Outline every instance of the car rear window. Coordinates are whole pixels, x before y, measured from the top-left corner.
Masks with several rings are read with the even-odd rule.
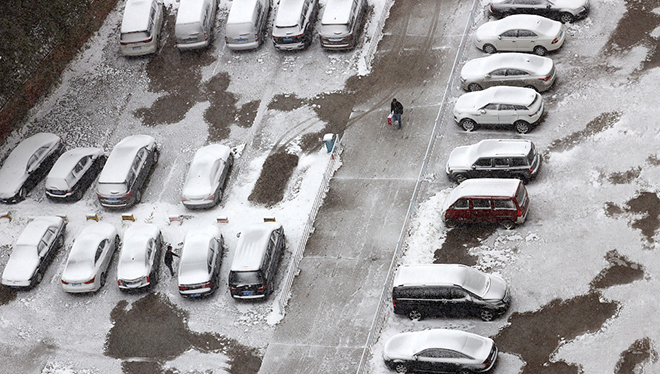
[[[494,201],[493,199],[494,208],[497,209],[516,209],[515,205],[512,200],[506,199],[495,199]]]
[[[259,271],[243,271],[245,272],[238,271],[230,272],[229,283],[236,286],[241,285],[246,285],[263,284],[263,277]]]
[[[524,204],[526,197],[527,193],[525,188],[523,184],[521,183],[517,192],[516,197],[518,204],[522,206]]]
[[[149,31],[140,31],[142,32],[137,32],[125,33],[121,34],[121,42],[128,43],[142,42],[147,40],[151,38],[151,35]]]
[[[123,193],[127,193],[127,185],[123,183],[98,183],[97,188],[98,193],[102,195],[107,195]]]
[[[531,146],[530,151],[527,155],[526,157],[529,165],[532,165],[534,161],[536,153],[535,147],[534,143],[531,143]]]

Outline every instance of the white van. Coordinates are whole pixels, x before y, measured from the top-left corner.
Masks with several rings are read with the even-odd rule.
[[[318,0],[281,0],[279,5],[273,26],[272,37],[275,48],[282,50],[300,50],[309,46],[313,39],[314,26],[318,10]]]
[[[120,32],[120,51],[125,56],[134,56],[150,54],[157,52],[161,29],[163,22],[163,7],[161,3],[156,0],[128,0],[125,7]]]
[[[366,7],[366,0],[328,0],[321,21],[321,26],[319,32],[321,44],[323,48],[337,50],[351,49],[355,47],[359,38],[359,33],[362,26],[363,15]]]
[[[266,25],[270,8],[270,0],[242,0],[233,2],[227,19],[225,40],[228,48],[232,50],[245,50],[258,48],[257,47],[264,42]]]
[[[205,48],[210,44],[217,6],[216,0],[181,0],[178,8],[175,26],[175,44],[179,50],[184,50]]]

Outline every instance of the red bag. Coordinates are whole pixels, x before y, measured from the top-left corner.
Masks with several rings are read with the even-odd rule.
[[[387,121],[388,121],[388,125],[390,125],[391,127],[392,123],[392,114],[391,112],[388,116]]]

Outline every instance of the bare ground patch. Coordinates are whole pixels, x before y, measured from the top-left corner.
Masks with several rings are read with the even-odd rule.
[[[283,197],[289,180],[294,170],[298,164],[299,156],[280,151],[269,156],[264,163],[259,177],[255,184],[252,193],[249,195],[248,200],[255,203],[264,205],[271,206],[281,201]]]

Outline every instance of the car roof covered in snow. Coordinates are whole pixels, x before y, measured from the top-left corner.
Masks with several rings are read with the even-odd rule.
[[[139,150],[143,147],[149,146],[155,143],[154,137],[146,135],[133,135],[122,139],[113,149],[108,158],[99,178],[99,183],[123,183],[126,179],[136,155]]]
[[[399,357],[402,355],[409,357],[425,349],[432,348],[437,348],[451,350],[464,353],[474,358],[480,358],[489,354],[493,343],[491,339],[474,334],[458,330],[440,329],[432,329],[421,331],[400,333],[393,336],[385,343],[384,354],[390,357]]]
[[[477,110],[489,104],[507,104],[529,106],[536,98],[538,94],[536,91],[530,88],[502,86],[494,86],[481,91],[469,92],[460,96],[455,105],[455,109],[462,110]]]
[[[63,223],[63,218],[55,216],[40,216],[35,218],[27,225],[17,240],[16,245],[28,246],[32,246],[36,247],[38,245],[44,234],[50,227],[60,227]]]
[[[428,264],[424,265],[403,265],[398,269],[394,279],[393,286],[396,287],[410,285],[462,285],[467,275],[468,267],[464,265],[454,264]]]
[[[60,156],[53,166],[48,175],[47,179],[52,178],[66,178],[78,162],[83,158],[91,155],[97,157],[103,154],[103,149],[99,148],[76,148],[66,152]]]
[[[125,7],[121,27],[121,33],[125,33],[145,31],[148,29],[152,0],[128,0]]]
[[[176,24],[184,24],[198,22],[202,21],[202,17],[204,8],[204,3],[209,0],[180,0],[179,7],[177,11]]]
[[[61,141],[60,137],[56,135],[48,133],[38,133],[23,140],[16,146],[5,160],[2,166],[2,169],[10,169],[13,171],[24,171],[31,156],[40,148],[46,146],[52,146]]]
[[[453,150],[449,156],[447,164],[451,167],[469,167],[480,158],[485,157],[518,157],[527,156],[533,147],[533,142],[523,139],[487,139],[471,145],[458,147]]]
[[[550,58],[524,53],[499,53],[484,57],[478,58],[467,61],[461,70],[461,77],[465,79],[472,79],[481,78],[486,74],[499,69],[517,69],[527,71],[537,75],[549,74],[554,64]]]
[[[221,237],[221,232],[218,226],[212,224],[207,226],[191,228],[185,235],[181,258],[181,264],[187,263],[189,264],[193,263],[206,262],[207,260],[209,245],[212,239]]]
[[[94,260],[96,250],[100,242],[104,240],[104,239],[113,240],[118,233],[114,225],[104,222],[94,222],[86,226],[75,239],[73,246],[69,255],[68,262],[93,262]]]
[[[266,249],[272,232],[282,227],[281,224],[274,222],[265,222],[254,224],[242,231],[236,249],[232,262],[230,271],[251,271],[258,270],[266,253]]]
[[[522,183],[519,179],[489,178],[475,178],[464,181],[450,192],[445,201],[444,209],[446,209],[456,201],[461,198],[474,197],[512,197],[516,195],[518,188]]]
[[[290,27],[297,26],[299,22],[305,0],[281,0],[279,4],[275,21],[274,26],[277,27]]]
[[[324,25],[344,24],[348,24],[352,8],[352,4],[354,0],[328,0],[325,6],[325,8],[321,23]]]
[[[231,6],[227,20],[227,24],[235,24],[246,23],[251,22],[258,0],[241,0],[239,1],[233,1]]]
[[[147,243],[151,239],[157,240],[161,230],[154,224],[142,223],[134,223],[127,229],[124,234],[120,256],[120,262],[129,261],[132,259],[137,259],[144,260],[146,256]]]
[[[492,36],[496,36],[508,30],[519,29],[531,30],[546,36],[556,34],[562,26],[561,22],[556,21],[540,16],[528,14],[516,14],[501,19],[488,22],[480,26],[477,30],[477,37],[482,38],[487,35]]]

